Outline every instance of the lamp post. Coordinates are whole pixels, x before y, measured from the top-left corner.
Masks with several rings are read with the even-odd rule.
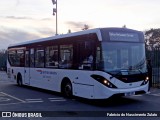
[[[56,8],[53,8],[53,16],[56,15],[56,35],[58,35],[58,26],[57,13],[57,0],[52,0],[53,5],[56,5]]]

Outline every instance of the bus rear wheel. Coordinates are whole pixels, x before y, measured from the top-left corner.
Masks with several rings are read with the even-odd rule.
[[[65,97],[70,98],[71,98],[73,94],[72,93],[72,86],[70,81],[65,82],[62,86],[62,92]]]
[[[17,80],[18,87],[19,86],[23,86],[22,80],[22,76],[20,75],[18,75]]]

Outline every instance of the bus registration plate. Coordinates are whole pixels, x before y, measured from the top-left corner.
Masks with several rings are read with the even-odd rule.
[[[125,96],[130,96],[135,95],[135,92],[129,92],[125,93]]]

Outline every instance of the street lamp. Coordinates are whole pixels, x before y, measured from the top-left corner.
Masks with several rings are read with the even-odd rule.
[[[53,16],[56,15],[56,35],[58,35],[58,26],[57,13],[57,0],[52,0],[53,5],[56,5],[56,8],[53,8]]]

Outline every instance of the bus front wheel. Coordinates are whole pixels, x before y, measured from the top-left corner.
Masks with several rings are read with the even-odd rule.
[[[67,81],[63,83],[62,86],[62,92],[65,97],[70,98],[71,98],[73,94],[72,93],[72,86],[70,81]]]

